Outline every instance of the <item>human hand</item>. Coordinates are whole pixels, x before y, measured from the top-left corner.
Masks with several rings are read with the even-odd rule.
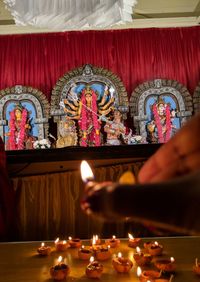
[[[177,176],[183,175],[200,169],[200,137],[199,139],[200,131],[200,114],[191,119],[188,123],[179,130],[178,133],[159,149],[144,165],[140,171],[138,177],[138,181],[141,183],[153,183],[168,180]]]

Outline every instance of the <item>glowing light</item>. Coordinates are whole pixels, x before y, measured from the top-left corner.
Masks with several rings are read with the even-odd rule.
[[[94,179],[94,175],[91,168],[88,163],[84,160],[81,163],[81,174],[82,180],[85,182],[89,182],[87,181],[92,180]]]

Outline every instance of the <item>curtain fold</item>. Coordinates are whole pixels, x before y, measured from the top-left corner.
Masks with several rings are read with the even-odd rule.
[[[81,179],[79,171],[74,171],[72,172],[56,173],[43,175],[29,176],[13,178],[12,181],[16,196],[17,213],[16,214],[18,240],[45,240],[49,239],[53,240],[58,237],[66,238],[69,236],[74,236],[82,238],[90,238],[94,234],[108,235],[107,232],[115,230],[118,234],[118,236],[124,236],[124,224],[120,223],[116,223],[112,230],[105,230],[104,222],[86,216],[80,209],[80,201],[83,193],[84,185]],[[94,173],[96,181],[101,181],[108,180],[117,181],[124,171],[130,170],[137,174],[143,163],[141,162],[136,162],[134,163],[130,163],[105,167],[102,167],[94,169]]]
[[[191,94],[200,80],[200,26],[195,27],[175,28],[160,28],[138,29],[115,30],[95,31],[78,31],[58,33],[14,35],[7,35],[0,36],[0,89],[12,86],[17,84],[28,85],[38,88],[45,93],[50,101],[51,91],[59,77],[72,69],[88,63],[111,70],[121,78],[127,90],[129,95],[137,85],[145,81],[157,78],[172,79],[176,80],[186,86]]]

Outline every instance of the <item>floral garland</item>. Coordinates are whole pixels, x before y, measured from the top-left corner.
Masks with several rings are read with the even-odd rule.
[[[87,108],[84,106],[86,106],[85,89],[82,94],[81,101],[82,105],[81,118],[79,123],[80,125],[80,127],[83,133],[80,144],[85,147],[87,146]],[[98,120],[97,111],[97,99],[95,94],[93,90],[92,93],[92,106],[91,104],[92,116],[93,124],[95,131],[95,140],[93,140],[95,144],[95,146],[100,146],[100,137],[99,132],[100,128]]]
[[[22,112],[22,116],[20,124],[20,129],[18,137],[18,141],[17,143],[16,136],[16,130],[17,132],[16,123],[15,110],[12,111],[10,115],[10,133],[9,144],[10,150],[20,150],[24,149],[25,133],[25,129],[27,117],[27,113],[28,114],[26,109],[23,109]]]
[[[158,131],[158,138],[160,143],[164,143],[168,141],[170,139],[171,133],[171,122],[170,113],[170,109],[169,105],[167,105],[165,110],[166,116],[166,135],[164,139],[164,133],[163,135],[161,121],[158,112],[157,106],[155,103],[153,106],[153,114],[155,119],[155,123]]]

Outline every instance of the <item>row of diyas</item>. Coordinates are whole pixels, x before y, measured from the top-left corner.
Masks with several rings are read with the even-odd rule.
[[[170,259],[154,257],[154,266],[156,266],[157,270],[150,269],[146,269],[142,270],[140,266],[144,266],[149,263],[150,263],[153,256],[148,253],[144,253],[138,246],[134,252],[133,257],[137,265],[141,265],[137,267],[137,273],[138,277],[141,282],[171,282],[173,278],[172,272],[173,274],[176,269],[176,264],[174,258],[171,257]],[[78,255],[80,259],[86,259],[91,261],[86,268],[85,273],[90,278],[99,278],[103,271],[103,265],[99,261],[107,259],[110,259],[111,256],[109,247],[105,245],[93,245],[91,246],[82,247],[78,249]],[[127,273],[133,268],[133,263],[130,257],[125,257],[120,253],[112,257],[112,265],[115,270],[119,273]],[[62,257],[59,257],[57,265],[50,267],[50,273],[54,280],[61,280],[68,275],[70,271],[70,267],[66,263],[62,262]],[[195,265],[193,269],[196,274],[200,275],[200,265],[196,259]],[[165,278],[167,273],[172,274],[166,278]],[[161,274],[164,273],[164,276]],[[41,247],[44,248],[44,246]],[[92,248],[95,247],[95,249]]]

